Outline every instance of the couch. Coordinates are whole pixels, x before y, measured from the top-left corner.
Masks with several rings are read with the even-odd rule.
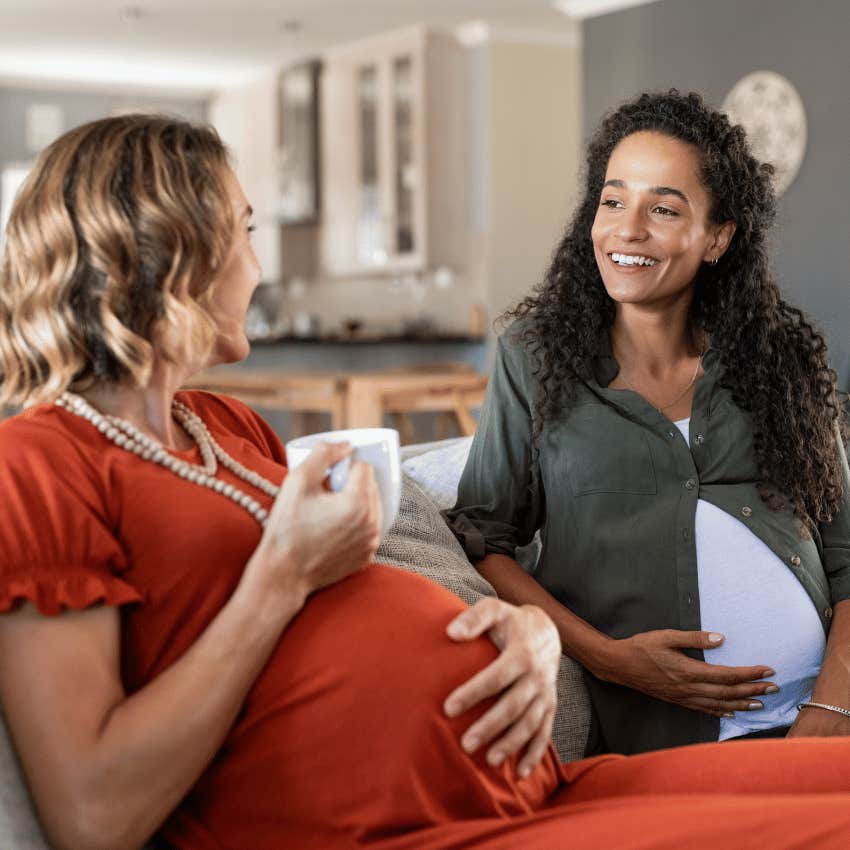
[[[471,437],[406,448],[402,449],[403,481],[399,517],[382,542],[377,560],[427,577],[443,585],[471,604],[483,596],[496,596],[493,588],[475,571],[440,516],[440,509],[453,505],[459,477],[468,453]],[[0,716],[0,849],[5,850],[49,850],[35,815],[4,725]],[[553,735],[553,740],[561,758],[566,761],[580,758],[584,750],[589,724],[589,702],[580,665],[563,655],[558,681],[558,706]]]

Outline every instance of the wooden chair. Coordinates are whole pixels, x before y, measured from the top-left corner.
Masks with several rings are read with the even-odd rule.
[[[330,414],[331,428],[382,427],[386,414],[395,419],[405,444],[417,441],[409,414],[416,412],[435,412],[444,414],[443,424],[451,422],[463,436],[474,434],[476,423],[472,411],[481,406],[488,378],[478,374],[467,364],[450,363],[397,368],[388,371],[365,373],[312,373],[292,374],[283,372],[235,370],[212,370],[193,378],[187,386],[230,395],[252,406],[289,412],[300,416],[317,413]],[[317,428],[296,427],[298,434]]]
[[[232,396],[249,405],[274,410],[286,411],[297,415],[323,413],[330,414],[332,430],[346,427],[345,420],[346,378],[338,375],[318,373],[291,374],[279,372],[222,371],[205,372],[193,378],[187,386],[197,389],[203,389]]]
[[[416,412],[437,412],[446,414],[454,420],[461,435],[467,436],[474,433],[477,424],[472,412],[483,403],[488,378],[468,370],[443,372],[434,370],[430,372],[419,371],[397,372],[350,377],[348,382],[347,405],[347,427],[368,427],[381,425],[386,414],[392,415],[398,424],[403,445],[417,441],[408,414]]]

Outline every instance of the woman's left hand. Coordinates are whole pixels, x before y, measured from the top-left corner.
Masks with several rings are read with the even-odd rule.
[[[850,718],[835,712],[817,708],[804,708],[799,711],[796,721],[788,732],[786,737],[822,737],[845,736],[850,735]]]
[[[811,700],[825,704],[838,706],[850,709],[850,626],[850,599],[833,602],[833,617],[821,670],[816,681]],[[807,707],[800,710],[794,724],[788,733],[788,737],[829,737],[850,735],[850,717],[824,709]]]
[[[468,641],[487,634],[500,651],[500,657],[449,695],[444,704],[445,713],[451,717],[457,716],[488,698],[501,695],[493,706],[464,733],[461,743],[466,751],[471,753],[493,741],[487,752],[487,762],[496,767],[509,756],[526,748],[518,767],[520,776],[527,776],[542,758],[550,741],[556,706],[556,681],[561,655],[561,643],[556,627],[547,614],[535,605],[515,606],[494,598],[486,598],[458,616],[448,626],[447,633],[453,640]]]

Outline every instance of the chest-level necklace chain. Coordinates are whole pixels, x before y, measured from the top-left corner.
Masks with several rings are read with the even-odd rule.
[[[216,477],[218,463],[251,486],[274,498],[280,491],[279,487],[258,473],[245,467],[225,452],[212,436],[201,418],[178,400],[172,402],[172,415],[197,445],[201,455],[202,465],[194,464],[174,456],[158,441],[144,434],[127,420],[99,412],[81,396],[66,391],[55,401],[56,405],[88,421],[108,439],[121,448],[147,461],[158,464],[179,477],[222,494],[244,509],[265,528],[269,514],[257,500],[237,487]]]
[[[663,414],[665,410],[670,409],[682,399],[683,399],[695,383],[700,369],[705,348],[703,347],[698,356],[696,366],[692,376],[690,380],[678,396],[663,406],[652,405],[658,412]],[[643,395],[632,383],[620,369],[619,375],[630,390],[640,395]]]

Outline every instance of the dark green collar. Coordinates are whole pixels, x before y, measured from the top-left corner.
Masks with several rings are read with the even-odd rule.
[[[602,333],[595,353],[593,357],[591,366],[592,372],[592,382],[600,389],[607,388],[620,371],[620,367],[613,355],[611,345],[609,332],[606,328]],[[709,345],[703,355],[702,362],[703,369],[705,373],[713,372],[718,368],[719,352]]]

